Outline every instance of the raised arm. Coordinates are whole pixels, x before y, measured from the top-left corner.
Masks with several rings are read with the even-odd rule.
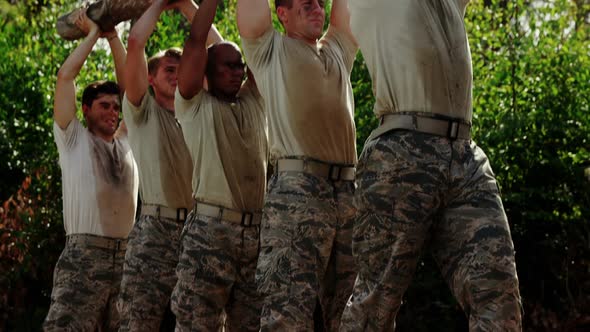
[[[330,25],[329,29],[335,29],[342,33],[346,35],[358,46],[358,44],[352,33],[350,26],[350,13],[348,4],[348,0],[333,0],[332,5],[330,17]]]
[[[113,31],[105,32],[100,36],[106,38],[109,44],[113,58],[115,66],[116,79],[122,93],[124,92],[126,87],[126,83],[124,77],[124,70],[126,59],[126,50],[115,29],[111,30]]]
[[[203,79],[205,75],[207,60],[207,38],[215,16],[217,6],[220,0],[203,0],[200,8],[193,19],[189,36],[186,40],[178,71],[178,89],[183,98],[189,99],[199,93],[203,87]]]
[[[128,40],[127,55],[124,72],[124,82],[134,82],[126,87],[127,98],[134,106],[139,106],[143,97],[147,91],[149,86],[148,79],[148,73],[147,62],[145,54],[145,47],[149,37],[152,33],[161,14],[166,9],[167,0],[154,0],[153,2],[133,26],[129,34]]]
[[[268,0],[238,0],[237,7],[237,22],[240,35],[245,38],[256,38],[260,36],[271,27],[272,23],[271,17],[271,13]]]
[[[189,22],[193,22],[194,17],[197,12],[199,7],[191,0],[179,0],[174,2],[171,6],[175,6],[180,12]],[[218,42],[223,41],[223,38],[219,32],[213,24],[209,31],[207,38],[207,46]]]
[[[62,65],[58,72],[54,100],[54,120],[60,128],[65,130],[71,121],[75,117],[76,109],[76,94],[75,79],[79,73],[85,61],[99,37],[100,32],[98,26],[91,20],[87,17],[85,9],[80,11],[75,23],[82,30],[88,34],[84,39],[68,57]]]

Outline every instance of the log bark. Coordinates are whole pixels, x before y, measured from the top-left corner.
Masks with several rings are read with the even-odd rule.
[[[90,5],[87,12],[88,17],[98,24],[102,31],[108,31],[113,29],[118,23],[140,17],[143,12],[150,6],[152,0],[101,0]],[[56,26],[58,34],[63,38],[67,40],[75,40],[84,37],[84,33],[74,24],[76,13],[81,9],[76,9],[58,18]]]

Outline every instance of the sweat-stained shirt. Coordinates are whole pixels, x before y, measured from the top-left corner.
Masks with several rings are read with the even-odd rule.
[[[140,189],[141,199],[144,204],[154,204],[174,208],[192,208],[191,189],[192,165],[188,149],[183,138],[182,131],[175,118],[174,113],[161,107],[148,90],[144,96],[139,107],[135,107],[127,98],[125,93],[122,107],[125,124],[128,129],[129,140],[134,156],[139,168],[140,180]]]
[[[329,29],[327,34],[314,45],[282,35],[271,27],[262,35],[256,38],[242,38],[244,53],[249,67],[252,71],[264,100],[268,115],[271,160],[292,156],[304,156],[332,163],[355,164],[357,160],[355,134],[353,93],[350,81],[350,74],[357,49],[353,42],[343,34],[333,29]]]
[[[464,22],[464,15],[468,0],[349,0],[349,7],[351,14],[351,27],[355,38],[358,42],[372,80],[376,102],[374,109],[376,116],[398,112],[416,112],[435,113],[465,120],[471,123],[472,113],[472,72],[471,57]]]
[[[138,170],[128,143],[126,136],[118,136],[111,142],[107,142],[102,139],[91,134],[75,117],[64,131],[54,122],[54,137],[59,151],[59,162],[62,172],[62,187],[64,224],[66,235],[77,234],[89,234],[117,238],[126,238],[134,225],[138,188]]]
[[[256,212],[262,210],[266,183],[266,171],[268,152],[266,119],[262,100],[255,85],[248,80],[242,85],[235,103],[226,102],[218,99],[203,89],[191,99],[184,99],[177,88],[175,98],[176,116],[181,125],[193,162],[193,195],[197,200],[243,211]]]

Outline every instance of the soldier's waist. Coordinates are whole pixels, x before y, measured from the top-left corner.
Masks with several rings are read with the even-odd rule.
[[[122,251],[126,250],[128,240],[125,238],[115,238],[96,235],[88,234],[72,234],[66,236],[66,243],[70,245],[76,244],[77,245],[82,245],[92,247],[96,247],[105,249],[118,251]]]
[[[455,118],[444,115],[434,113],[414,112],[396,112],[385,114],[379,117],[380,125],[370,135],[369,140],[373,139],[389,131],[397,129],[402,129],[424,133],[448,138],[452,140],[459,139],[471,139],[471,123],[464,119],[460,118]]]
[[[193,213],[200,215],[231,222],[246,227],[260,225],[262,217],[262,211],[243,211],[219,205],[209,203],[199,199],[194,199]]]
[[[164,218],[172,219],[183,224],[186,219],[188,214],[189,208],[171,208],[166,206],[155,204],[142,204],[141,211],[141,215],[148,215],[157,218],[163,217]]]
[[[332,181],[354,181],[356,174],[356,168],[354,164],[335,163],[318,160],[306,157],[296,156],[289,156],[277,160],[275,167],[276,167],[275,172],[293,171],[306,173],[331,180]]]

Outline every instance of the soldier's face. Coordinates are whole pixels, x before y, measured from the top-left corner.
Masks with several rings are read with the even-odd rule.
[[[320,38],[323,32],[323,27],[325,19],[325,12],[324,8],[325,4],[324,0],[293,0],[291,8],[281,7],[277,11],[289,35],[297,35],[309,40],[315,40]]]
[[[150,84],[154,90],[157,95],[161,95],[165,97],[174,97],[175,90],[177,85],[177,73],[180,60],[172,57],[163,57],[160,61],[158,68],[155,75],[149,75],[148,79]]]
[[[215,94],[220,94],[233,99],[239,91],[245,74],[245,66],[240,52],[232,45],[219,45],[217,49],[214,53],[215,59],[215,63],[214,72],[210,80],[212,91]]]
[[[118,126],[120,107],[120,99],[118,95],[114,94],[99,94],[90,107],[83,105],[83,111],[89,128],[91,132],[107,137],[114,135],[115,132]]]

